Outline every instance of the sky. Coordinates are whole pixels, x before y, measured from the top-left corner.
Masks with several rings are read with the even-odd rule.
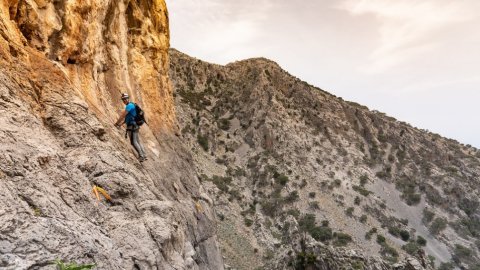
[[[301,1],[277,0],[166,0],[169,11],[171,39],[171,46],[187,54],[212,63],[223,64],[254,57],[266,57],[276,62],[285,70],[297,77],[342,98],[362,104],[416,126],[480,148],[480,29],[480,1],[476,0],[305,0]]]

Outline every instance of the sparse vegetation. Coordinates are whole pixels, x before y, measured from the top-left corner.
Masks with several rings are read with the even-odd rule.
[[[433,222],[431,224],[429,230],[430,228],[430,232],[434,235],[436,235],[438,234],[442,231],[447,227],[447,220],[443,218],[435,218]]]
[[[396,188],[403,193],[401,197],[402,197],[408,205],[417,205],[421,200],[421,195],[417,193],[416,194],[417,185],[414,180],[406,176],[402,176],[397,180],[396,184]]]
[[[406,244],[407,245],[402,246],[402,249],[406,251],[408,254],[412,255],[416,255],[419,249],[421,248],[419,244],[413,241],[411,241]]]
[[[253,224],[253,220],[252,220],[248,218],[244,218],[244,222],[247,227],[251,227]]]
[[[426,224],[430,223],[433,219],[435,217],[435,213],[431,211],[426,208],[423,211],[423,222]]]
[[[355,185],[351,188],[363,196],[367,197],[368,196],[373,192],[367,190],[363,187],[361,186],[357,186]]]
[[[352,237],[349,235],[345,233],[339,232],[333,234],[335,239],[333,244],[336,246],[345,246],[352,242]]]
[[[426,246],[427,242],[427,240],[421,236],[417,236],[417,238],[416,243],[421,246]]]
[[[71,263],[64,263],[64,262],[60,260],[57,260],[52,263],[55,264],[58,270],[80,270],[93,269],[95,266],[95,264],[76,264],[75,262]]]
[[[349,207],[345,212],[348,217],[352,217],[353,216],[354,208],[355,207]]]
[[[230,129],[230,120],[228,119],[222,118],[220,119],[219,119],[218,123],[218,127],[221,129],[226,131]]]
[[[366,223],[367,219],[367,215],[362,215],[359,220],[361,223]]]
[[[204,136],[200,134],[198,134],[197,137],[197,141],[200,145],[205,151],[208,151],[209,147],[208,138],[207,136]]]
[[[438,270],[453,270],[455,267],[453,263],[441,263],[439,267],[438,266]]]

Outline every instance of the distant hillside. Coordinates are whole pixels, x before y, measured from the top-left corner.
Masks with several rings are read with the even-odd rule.
[[[313,246],[336,247],[341,251],[360,250],[367,256],[360,259],[348,259],[348,266],[358,270],[371,265],[366,257],[381,257],[385,264],[393,267],[394,263],[412,257],[421,258],[421,249],[426,252],[425,260],[446,270],[456,266],[468,269],[479,269],[480,226],[479,191],[480,152],[476,149],[419,129],[358,104],[345,101],[292,76],[271,61],[263,58],[240,61],[223,66],[206,63],[171,49],[170,78],[173,82],[176,110],[183,140],[193,155],[197,173],[214,199],[214,208],[219,219],[217,227],[223,254],[227,264],[236,269],[253,269],[257,267],[277,267],[281,265],[321,265],[323,256]]]

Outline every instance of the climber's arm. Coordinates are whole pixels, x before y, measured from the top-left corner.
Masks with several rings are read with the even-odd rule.
[[[122,125],[125,120],[125,118],[128,112],[125,109],[120,116],[115,124],[115,126],[119,126],[118,127]]]

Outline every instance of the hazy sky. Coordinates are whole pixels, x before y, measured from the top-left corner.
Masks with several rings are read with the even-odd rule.
[[[345,99],[363,104],[418,127],[423,128],[480,148],[480,0],[307,0],[301,1],[277,0],[167,0],[170,16],[171,46],[192,56],[214,63],[224,64],[237,60],[262,56],[274,60],[290,73],[310,83]]]

